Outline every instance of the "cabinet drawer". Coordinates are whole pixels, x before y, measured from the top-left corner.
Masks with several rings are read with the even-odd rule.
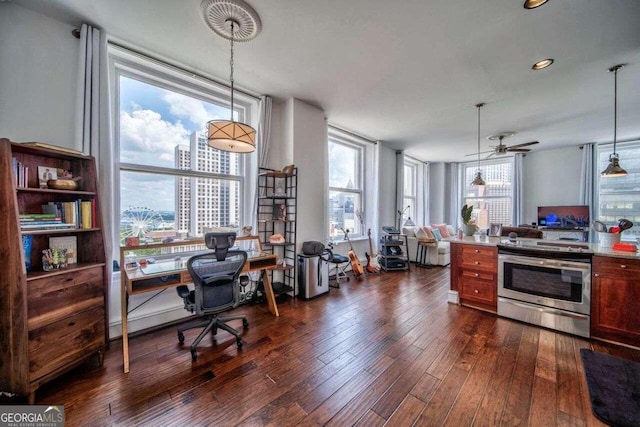
[[[68,316],[90,307],[103,305],[104,297],[102,267],[71,271],[57,276],[34,280],[27,282],[28,289],[27,296],[27,311],[30,330],[36,328]]]
[[[34,380],[65,366],[93,353],[105,345],[105,328],[104,309],[100,307],[92,310],[87,310],[45,326],[29,332],[29,347],[31,380]]]
[[[485,257],[493,259],[497,259],[497,249],[494,247],[488,246],[474,245],[462,244],[461,254],[463,258],[478,257]]]
[[[493,272],[484,271],[480,271],[462,270],[460,274],[462,280],[471,280],[475,279],[484,280],[491,282],[494,282],[495,276]]]
[[[472,300],[488,304],[494,304],[496,301],[496,288],[494,283],[477,280],[472,280],[466,279],[462,286],[462,293],[461,297],[464,299]]]
[[[476,270],[481,270],[486,271],[493,272],[497,271],[497,265],[496,261],[494,257],[478,256],[469,257],[463,258],[460,265],[463,269]]]
[[[594,256],[592,262],[592,269],[593,273],[601,273],[622,274],[626,275],[631,274],[640,274],[640,260],[625,258],[619,258],[599,256]]]

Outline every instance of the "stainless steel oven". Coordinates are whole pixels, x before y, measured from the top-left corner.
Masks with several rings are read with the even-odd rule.
[[[592,252],[582,247],[562,246],[535,246],[530,245],[498,245],[498,315],[589,338],[590,330],[591,256]]]

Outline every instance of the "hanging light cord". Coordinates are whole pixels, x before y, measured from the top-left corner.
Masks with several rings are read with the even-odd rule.
[[[477,160],[477,167],[479,171],[480,169],[480,113],[481,107],[485,105],[484,103],[481,103],[476,105],[478,109],[478,122],[477,143],[477,153],[478,151]]]
[[[234,106],[234,21],[230,19],[231,25],[231,39],[230,44],[231,48],[230,67],[230,72],[231,94],[231,110],[230,114],[232,123],[234,120],[233,116]]]
[[[617,133],[617,73],[619,68],[615,68],[614,71],[614,134],[613,149],[613,153],[616,157],[617,155],[616,149]]]

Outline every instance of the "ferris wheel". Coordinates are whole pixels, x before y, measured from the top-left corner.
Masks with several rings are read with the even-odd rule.
[[[129,207],[121,213],[121,237],[145,237],[149,231],[156,229],[163,221],[162,217],[155,211],[146,207]]]

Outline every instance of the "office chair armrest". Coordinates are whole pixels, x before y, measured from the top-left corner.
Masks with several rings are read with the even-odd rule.
[[[250,280],[249,276],[245,275],[243,275],[239,277],[239,281],[241,286],[245,286],[249,284]]]
[[[185,285],[181,285],[177,287],[176,290],[178,294],[181,298],[186,298],[189,296],[190,292],[189,288]]]

